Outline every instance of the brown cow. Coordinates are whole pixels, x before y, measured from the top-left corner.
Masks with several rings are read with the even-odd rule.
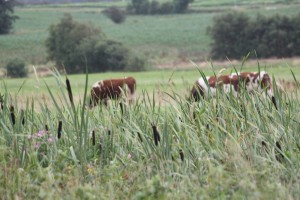
[[[99,81],[97,82],[92,86],[90,103],[90,107],[96,106],[98,103],[102,103],[103,102],[106,106],[109,99],[119,99],[125,92],[125,95],[129,98],[129,102],[132,102],[136,87],[136,80],[132,77],[127,77],[125,78],[115,79],[111,79]]]
[[[256,91],[261,92],[265,90],[267,91],[267,94],[271,99],[277,110],[276,102],[272,90],[272,81],[268,73],[262,71],[260,72],[242,72],[237,74],[233,73],[230,75],[222,75],[217,77],[215,76],[206,77],[208,85],[203,78],[198,79],[193,87],[191,92],[191,96],[195,101],[199,101],[201,97],[203,97],[209,94],[215,96],[217,92],[218,87],[223,93],[228,93],[232,92],[233,96],[237,96],[240,90],[239,87],[244,84],[246,91],[251,92]]]

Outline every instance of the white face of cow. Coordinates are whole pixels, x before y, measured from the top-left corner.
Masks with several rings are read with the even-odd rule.
[[[208,86],[206,84],[204,79],[203,78],[199,78],[198,81],[198,83],[202,88],[207,95],[208,90]],[[207,81],[209,78],[210,77],[206,77]]]
[[[103,85],[103,81],[99,81],[93,84],[95,85],[91,86],[94,88],[99,88],[101,92],[101,89]]]

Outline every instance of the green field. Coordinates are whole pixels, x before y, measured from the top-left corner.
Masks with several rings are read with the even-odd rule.
[[[0,67],[4,67],[8,61],[16,57],[24,59],[28,65],[34,65],[38,66],[47,64],[46,61],[47,54],[44,46],[44,42],[48,34],[48,27],[52,24],[57,24],[64,13],[71,13],[75,20],[85,23],[90,22],[96,26],[100,27],[108,37],[122,42],[135,51],[144,55],[151,66],[156,66],[160,64],[191,60],[196,61],[206,61],[209,57],[211,38],[206,33],[207,27],[212,25],[212,21],[215,16],[233,9],[240,10],[254,17],[259,13],[266,15],[282,14],[290,16],[296,15],[299,11],[300,6],[299,1],[293,1],[289,4],[285,3],[279,3],[275,1],[222,1],[196,1],[189,6],[193,12],[181,15],[132,16],[132,15],[127,16],[125,23],[119,25],[115,24],[103,15],[100,11],[109,6],[114,5],[122,7],[126,6],[125,1],[119,2],[101,2],[97,3],[46,5],[15,7],[15,14],[21,18],[15,22],[13,34],[5,35],[0,35]]]
[[[185,70],[181,69],[165,70],[158,70],[143,72],[109,72],[105,73],[89,74],[88,86],[89,88],[97,81],[105,79],[125,77],[126,76],[133,76],[137,82],[137,97],[141,97],[144,91],[155,95],[155,99],[164,104],[168,103],[170,99],[166,93],[173,91],[179,94],[183,97],[187,97],[194,83],[201,75],[199,69],[207,75],[213,75],[211,64],[216,73],[229,74],[234,70],[233,66],[240,71],[241,63],[238,65],[219,65],[212,63],[207,63],[207,67],[203,68],[199,66],[195,65],[191,68]],[[33,99],[37,102],[41,100],[49,102],[50,98],[46,84],[53,92],[55,96],[61,93],[61,88],[57,86],[57,82],[53,74],[49,77],[41,77],[32,75],[31,77],[19,79],[6,79],[5,82],[10,94],[17,98],[22,97],[19,101],[20,105],[24,105],[28,100]],[[294,78],[291,72],[292,70],[295,75],[296,79],[300,80],[300,67],[291,65],[291,59],[274,65],[273,66],[260,63],[261,70],[266,70],[278,82],[283,79],[294,82]],[[67,75],[73,86],[74,98],[76,102],[81,101],[83,97],[85,85],[85,75]],[[243,65],[243,71],[257,71],[258,67],[257,63],[248,61]],[[65,76],[62,76],[62,81],[64,81]]]

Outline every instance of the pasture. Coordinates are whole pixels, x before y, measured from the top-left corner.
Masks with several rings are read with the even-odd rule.
[[[140,95],[145,91],[156,94],[157,100],[164,104],[169,100],[168,95],[164,94],[173,89],[175,92],[184,96],[188,96],[193,84],[201,75],[199,71],[200,69],[207,75],[213,75],[212,68],[217,73],[226,74],[230,73],[234,70],[233,66],[238,70],[242,69],[248,71],[258,71],[257,61],[246,61],[243,67],[241,62],[235,61],[227,62],[204,62],[196,64],[190,63],[186,68],[153,70],[154,71],[140,72],[113,72],[94,74],[89,74],[88,86],[91,87],[96,81],[113,78],[120,78],[128,76],[132,76],[136,78],[137,82],[137,94]],[[50,100],[46,84],[47,84],[55,94],[60,94],[60,89],[57,85],[57,81],[52,75],[49,77],[41,77],[37,74],[27,78],[17,79],[9,79],[5,80],[9,93],[13,96],[22,96],[21,102],[26,103],[27,98],[37,100]],[[282,79],[289,81],[293,81],[292,70],[298,81],[300,78],[300,69],[297,63],[293,63],[293,59],[287,59],[280,62],[276,61],[270,66],[271,60],[261,61],[259,64],[261,68],[269,73],[278,81]],[[85,75],[68,75],[69,80],[72,82],[73,86],[74,99],[77,101],[82,98],[85,85]]]

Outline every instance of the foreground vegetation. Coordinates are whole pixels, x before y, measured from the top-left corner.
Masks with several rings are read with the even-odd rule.
[[[93,77],[85,76],[80,99],[76,102],[71,101],[78,78],[69,77],[71,88],[67,91],[64,78],[55,72],[53,76],[56,86],[50,86],[48,81],[40,82],[46,86],[50,101],[46,103],[42,100],[27,99],[25,104],[20,105],[23,96],[10,95],[10,84],[5,81],[0,84],[3,97],[0,122],[0,169],[0,192],[2,200],[15,198],[32,199],[166,199],[230,198],[237,199],[243,198],[254,199],[297,199],[299,195],[300,179],[299,144],[300,118],[299,83],[294,89],[292,94],[279,91],[275,84],[274,90],[278,105],[277,111],[270,100],[257,93],[250,96],[243,91],[238,99],[221,95],[214,99],[208,98],[196,103],[186,101],[183,95],[175,88],[166,91],[170,99],[163,105],[159,104],[156,97],[157,93],[147,90],[141,91],[135,103],[129,106],[124,103],[121,110],[119,102],[112,102],[108,108],[99,106],[93,109],[86,109],[88,83]],[[289,77],[295,78],[292,72]],[[156,126],[158,133],[153,131]],[[54,87],[59,89],[54,93]],[[160,136],[159,142],[156,135]]]

